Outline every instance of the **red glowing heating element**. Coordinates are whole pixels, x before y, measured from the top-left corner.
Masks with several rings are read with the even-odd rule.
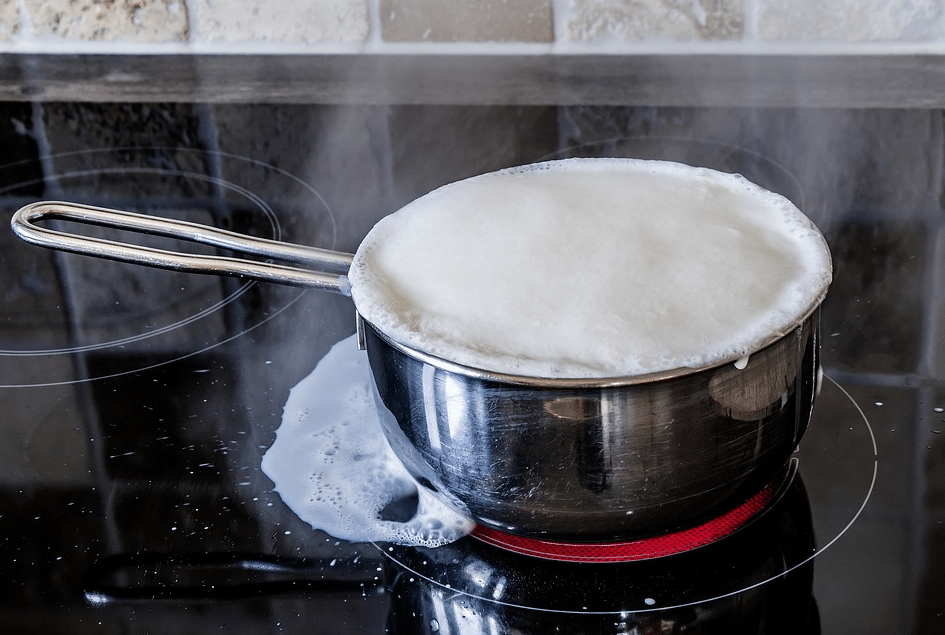
[[[481,541],[513,552],[545,559],[570,562],[599,563],[629,562],[668,556],[684,552],[710,544],[734,532],[743,526],[773,500],[779,488],[770,484],[750,499],[733,509],[701,525],[672,533],[634,541],[609,543],[580,543],[554,542],[518,536],[479,526],[474,529],[471,535]]]

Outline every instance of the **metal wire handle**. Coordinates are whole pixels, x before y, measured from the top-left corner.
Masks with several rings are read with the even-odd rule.
[[[195,223],[124,211],[66,202],[44,201],[26,205],[16,212],[11,221],[12,230],[26,242],[53,249],[146,266],[185,272],[229,276],[337,292],[350,296],[350,286],[346,274],[354,257],[350,254],[250,236]],[[228,249],[239,254],[256,256],[305,266],[297,266],[232,257],[190,254],[132,244],[77,234],[38,225],[38,220],[65,220],[171,238]]]

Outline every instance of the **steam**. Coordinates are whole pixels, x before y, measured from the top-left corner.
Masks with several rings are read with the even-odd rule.
[[[846,221],[895,211],[895,220],[933,217],[943,193],[942,119],[933,111],[910,110],[786,108],[597,107],[570,107],[560,109],[560,156],[585,154],[663,158],[726,171],[740,171],[750,180],[790,198],[827,234]]]

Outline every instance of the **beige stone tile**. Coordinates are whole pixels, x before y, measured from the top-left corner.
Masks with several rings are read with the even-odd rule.
[[[757,32],[760,39],[784,41],[809,40],[849,42],[890,41],[920,41],[942,36],[944,27],[943,16],[945,8],[940,0],[797,0],[790,2],[779,0],[757,0]]]
[[[742,2],[735,0],[573,0],[569,5],[569,12],[563,19],[564,31],[559,37],[572,41],[591,41],[609,37],[624,41],[637,41],[651,39],[664,39],[681,41],[704,40],[736,40],[742,37],[744,29],[744,16]]]
[[[21,19],[19,7],[17,0],[0,0],[0,41],[9,39],[20,32],[20,23]]]
[[[280,43],[354,42],[365,40],[369,32],[367,0],[308,0],[304,2],[287,2],[276,0],[196,0],[190,5],[195,13],[195,40],[236,42],[257,41]]]
[[[450,3],[439,0],[380,0],[380,14],[381,36],[385,42],[550,42],[554,38],[551,0],[482,0],[475,2]]]
[[[72,40],[104,41],[127,40],[138,42],[179,42],[188,40],[188,27],[187,8],[182,0],[23,0],[34,34],[41,35],[51,35]]]

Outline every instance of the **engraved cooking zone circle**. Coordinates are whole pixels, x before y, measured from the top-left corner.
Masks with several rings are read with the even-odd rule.
[[[112,266],[65,254],[49,258],[16,251],[16,266],[5,272],[10,289],[26,288],[22,301],[8,307],[7,320],[29,326],[32,335],[10,343],[0,356],[11,361],[0,374],[0,386],[13,387],[61,385],[136,372],[207,351],[262,325],[296,302],[305,292],[287,287],[262,288],[254,282],[189,276],[175,271],[150,272],[129,268],[116,272]],[[137,209],[168,208],[177,218],[229,227],[283,241],[288,236],[318,234],[327,244],[334,244],[335,220],[322,198],[308,183],[270,164],[251,158],[202,150],[173,149],[176,162],[158,160],[169,152],[165,147],[141,148],[141,165],[129,165],[129,157],[119,149],[95,149],[51,155],[49,164],[65,166],[47,177],[22,178],[16,163],[0,167],[3,177],[12,172],[17,177],[5,180],[0,192],[22,200],[34,195],[37,187],[45,187],[59,197],[103,201],[120,200]],[[245,169],[272,184],[279,197],[252,191],[220,175]],[[88,354],[109,355],[109,363],[100,369],[87,366],[78,375],[68,357]],[[67,304],[73,328],[57,330],[59,306]],[[41,301],[30,300],[30,294],[39,295]],[[305,215],[294,213],[304,205]],[[266,311],[253,310],[264,303]],[[17,361],[29,358],[28,366]]]

